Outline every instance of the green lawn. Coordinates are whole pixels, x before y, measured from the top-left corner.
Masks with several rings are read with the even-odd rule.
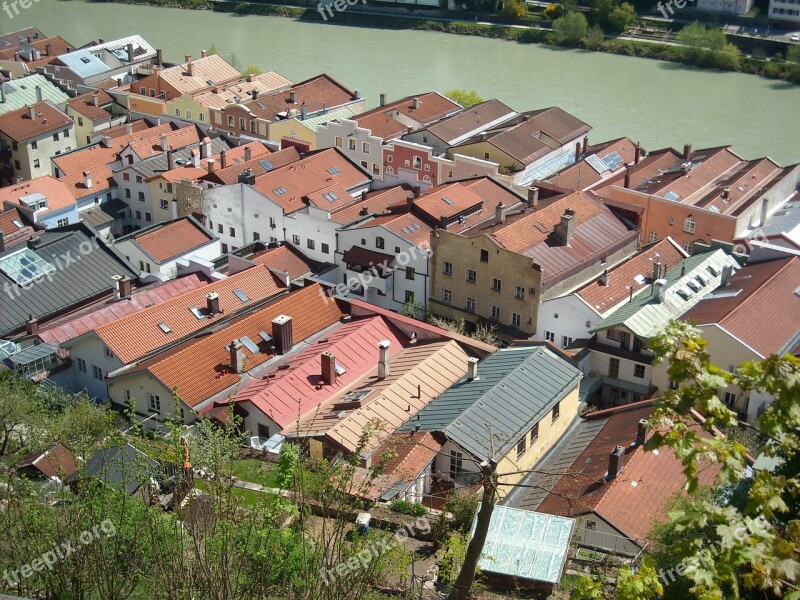
[[[272,494],[259,492],[238,488],[233,488],[232,493],[236,500],[237,506],[245,507],[262,506],[273,506],[278,499],[278,497]],[[195,483],[195,488],[202,490],[210,494],[210,483],[196,478]]]
[[[231,466],[232,473],[236,478],[240,480],[259,484],[263,486],[272,488],[277,486],[276,481],[277,465],[254,459],[239,459],[232,461]]]

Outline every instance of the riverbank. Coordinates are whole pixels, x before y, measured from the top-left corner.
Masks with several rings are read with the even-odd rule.
[[[335,20],[330,20],[327,24],[335,24],[376,28],[407,29],[500,39],[524,44],[533,43],[551,46],[559,46],[554,42],[552,31],[544,28],[473,22],[434,18],[420,15],[403,15],[368,13],[351,6],[347,11],[337,12]],[[655,42],[618,38],[611,38],[587,48],[583,42],[562,46],[626,56],[654,59],[710,69],[758,75],[766,78],[800,84],[800,64],[762,60],[742,56],[735,65],[720,64],[715,58],[716,53],[709,51],[698,52],[690,61],[681,51],[682,47]],[[321,19],[319,12],[314,8],[283,4],[274,4],[247,2],[232,0],[213,2],[206,0],[91,0],[95,1],[212,11],[242,15],[255,15],[293,18],[300,21],[315,22]]]

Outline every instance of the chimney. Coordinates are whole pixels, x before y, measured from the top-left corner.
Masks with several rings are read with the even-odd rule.
[[[99,92],[95,92],[91,94],[90,101],[92,105],[96,107],[99,106]]]
[[[200,161],[199,150],[196,148],[191,151],[192,165],[195,169],[200,167]]]
[[[25,325],[26,335],[34,335],[38,333],[39,329],[38,323],[38,319],[34,318],[32,314],[30,314],[28,319]]]
[[[111,279],[114,281],[115,286],[114,290],[115,294],[115,300],[120,300],[121,298],[120,281],[124,278],[120,275],[113,275]]]
[[[653,265],[652,280],[655,281],[661,278],[661,263],[659,257],[658,259],[658,256],[656,261]]]
[[[207,54],[206,50],[202,50],[201,53],[201,58],[206,58]]]
[[[128,135],[132,135],[133,133],[133,125],[132,123],[128,123],[126,129]]]
[[[409,213],[412,209],[414,204],[414,196],[413,194],[409,194],[407,195],[406,204],[406,208]]]
[[[290,351],[293,345],[292,332],[292,317],[285,315],[280,315],[272,321],[272,335],[274,342],[274,347],[277,354],[284,355]]]
[[[420,196],[421,188],[419,185],[416,185],[412,186],[413,195],[414,199],[418,199]]]
[[[361,191],[360,199],[363,203],[364,202],[367,200],[368,196],[368,192],[366,189]]]
[[[187,63],[187,73],[189,77],[195,76],[194,75],[194,66],[192,61],[191,63],[191,57],[189,57],[190,61],[190,62]]]
[[[359,216],[367,216],[369,213],[368,207],[365,206],[361,208],[359,212]]]
[[[155,64],[160,66],[163,64],[163,60],[162,49],[157,49],[156,51],[156,55]]]
[[[638,141],[635,146],[634,165],[638,165],[640,159],[640,155],[641,151],[640,144]]]
[[[624,466],[624,460],[625,448],[618,444],[612,451],[609,457],[609,463],[607,481],[615,479],[621,472]]]
[[[219,314],[220,310],[219,295],[215,292],[211,292],[206,297],[206,311],[208,316]]]
[[[600,278],[600,284],[604,286],[608,286],[609,284],[609,273],[608,269],[605,269],[602,274]]]
[[[131,296],[132,290],[132,278],[124,277],[118,281],[118,289],[121,299]]]
[[[479,362],[478,358],[473,357],[469,357],[467,360],[468,365],[467,380],[472,381],[477,378],[478,368],[478,362]]]
[[[722,287],[729,285],[730,283],[733,272],[733,267],[730,265],[725,265],[722,269],[720,285]]]
[[[321,355],[321,374],[324,384],[329,385],[335,385],[337,376],[335,368],[335,357],[333,353],[329,352],[323,352]]]
[[[386,95],[385,93],[381,93],[379,96],[379,106],[382,107],[386,105]]]
[[[383,340],[378,343],[379,354],[378,371],[378,378],[382,380],[383,379],[390,375],[390,367],[389,354],[390,340]]]
[[[242,184],[255,185],[255,177],[252,172],[248,167],[238,176],[238,182]]]
[[[685,161],[689,161],[691,155],[692,149],[692,145],[690,144],[686,144],[684,145],[683,156],[683,160]]]
[[[528,189],[528,200],[527,204],[529,208],[535,208],[538,206],[539,194],[539,188],[534,186]]]
[[[0,103],[5,103],[6,101],[6,95],[5,84],[4,82],[0,82]]]
[[[730,189],[727,187],[723,189],[722,194],[722,199],[724,200],[728,200],[730,196]]]
[[[35,88],[36,101],[38,102],[42,102],[42,92],[41,87],[37,85]]]
[[[207,169],[209,173],[213,173],[215,170],[215,161],[212,157],[212,159],[208,159],[207,164]]]
[[[50,56],[50,55],[52,48],[52,44],[49,42],[48,41],[45,45],[45,56]]]
[[[419,109],[420,107],[420,99],[416,97],[412,99],[412,108],[415,109]]]
[[[132,63],[134,60],[134,48],[132,43],[128,43],[127,46],[127,52],[129,63]]]
[[[246,146],[244,150],[244,160],[249,162],[252,158],[252,150],[250,146]]]
[[[27,36],[27,43],[30,44],[32,43],[33,37],[31,36]],[[102,44],[102,39],[101,42]]]
[[[588,135],[584,135],[583,139],[582,152],[585,155],[587,153],[588,145]]]
[[[296,104],[297,99],[296,92],[294,91],[290,91],[289,94],[289,103],[292,104]]]
[[[233,340],[228,347],[230,355],[230,367],[233,372],[239,374],[243,373],[244,367],[244,356],[240,349],[241,345],[237,340]]]
[[[168,140],[167,136],[165,134],[161,134],[160,137],[160,146],[162,150],[162,151],[166,151],[168,148],[168,144],[167,140]]]
[[[559,223],[554,227],[554,232],[564,246],[570,246],[574,231],[574,216],[575,212],[574,209],[567,208],[561,218]]]
[[[251,89],[250,93],[252,100],[257,100],[259,95],[259,91],[256,89],[252,90]]]
[[[647,438],[648,428],[648,421],[645,419],[640,419],[637,426],[637,433],[635,443],[637,447],[642,445],[646,442]]]
[[[4,240],[5,234],[1,229],[0,231],[0,252],[3,252],[5,249],[5,244]]]
[[[220,152],[220,167],[224,170],[227,166],[227,162],[226,153],[225,149]]]
[[[207,136],[203,138],[203,139],[200,145],[200,154],[202,159],[206,159],[210,157],[210,146],[211,142],[210,138]]]
[[[653,284],[653,296],[657,304],[658,303],[662,303],[665,297],[667,282],[665,279],[657,279]],[[633,290],[631,286],[631,294]]]
[[[625,171],[624,182],[623,187],[627,189],[630,188],[630,178],[631,170],[630,166],[626,165],[625,167]]]
[[[579,161],[581,157],[581,154],[582,146],[580,142],[576,142],[575,153],[575,162]]]
[[[307,107],[305,103],[301,104],[300,115],[301,120],[305,120],[307,116]]]
[[[448,219],[447,215],[441,215],[440,218],[439,228],[447,230]]]
[[[90,173],[89,171],[84,171],[83,176],[84,174],[84,184],[85,188],[90,189],[93,187],[93,184]]]
[[[173,151],[171,150],[167,150],[167,162],[168,170],[172,170],[174,168],[173,161]]]
[[[495,220],[495,225],[501,224],[505,222],[505,205],[501,202],[496,205]]]

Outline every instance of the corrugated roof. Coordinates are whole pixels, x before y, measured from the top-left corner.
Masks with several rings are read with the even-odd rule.
[[[414,418],[401,427],[398,431],[411,431],[418,427],[424,431],[443,431],[446,436],[477,458],[499,460],[512,448],[521,434],[542,418],[579,383],[583,373],[544,346],[502,348],[478,364],[478,377],[471,381],[463,380],[437,398]]]
[[[63,65],[70,69],[79,77],[83,79],[89,78],[111,70],[111,69],[105,62],[89,49],[79,49],[67,54],[60,55],[58,59]]]
[[[298,123],[316,134],[317,126],[337,119],[351,119],[355,114],[349,107],[344,107],[336,110],[330,111],[305,119],[298,119]]]
[[[107,50],[115,54],[117,58],[124,62],[131,62],[127,54],[127,48],[128,44],[133,44],[134,49],[133,58],[137,61],[148,59],[156,56],[156,50],[140,35],[129,36],[94,45],[85,49],[96,51],[103,50]]]
[[[430,133],[447,143],[457,143],[462,138],[492,125],[515,117],[518,113],[498,100],[491,99],[435,123],[427,128]]]
[[[193,96],[194,101],[207,108],[223,108],[227,105],[249,100],[252,92],[256,91],[260,94],[266,94],[292,85],[292,82],[274,71],[270,71],[218,87],[215,87],[208,91]]]
[[[0,114],[4,114],[37,102],[36,87],[40,87],[42,94],[42,99],[57,105],[63,104],[69,99],[69,95],[62,91],[44,76],[37,73],[25,77],[21,79],[6,82],[2,84],[5,91],[5,101],[0,102]]]
[[[192,71],[190,76],[188,69],[189,63],[183,63],[157,72],[158,77],[173,87],[181,94],[191,94],[208,89],[216,85],[222,85],[241,78],[241,73],[229,64],[219,55],[211,55],[191,61]]]
[[[638,336],[646,339],[657,335],[671,320],[679,318],[704,297],[719,286],[723,267],[727,265],[739,269],[738,263],[721,249],[712,252],[695,255],[687,258],[679,264],[669,269],[665,277],[666,289],[663,302],[657,302],[652,292],[654,286],[645,287],[634,297],[632,302],[625,304],[590,329],[593,332],[624,326]],[[697,291],[690,288],[689,281],[698,287]],[[703,280],[697,279],[699,274]]]
[[[115,284],[111,277],[115,275],[136,276],[136,272],[102,242],[95,246],[89,232],[81,225],[72,225],[57,231],[46,231],[41,233],[40,241],[32,251],[56,268],[47,275],[35,280],[28,290],[20,289],[13,280],[0,270],[0,283],[6,289],[20,292],[11,300],[4,300],[3,309],[0,313],[0,335],[5,335],[22,328],[31,314],[42,320],[80,305],[91,299],[111,292]],[[0,258],[16,251],[16,247],[0,254]],[[91,248],[91,252],[86,255],[85,248]],[[68,264],[64,257],[70,255]]]

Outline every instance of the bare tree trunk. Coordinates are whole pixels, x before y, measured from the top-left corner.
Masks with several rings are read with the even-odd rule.
[[[497,478],[496,465],[484,462],[480,465],[483,477],[483,495],[481,507],[478,513],[475,531],[468,545],[464,562],[447,600],[466,600],[469,596],[474,580],[480,557],[484,547],[487,536],[496,498]]]

